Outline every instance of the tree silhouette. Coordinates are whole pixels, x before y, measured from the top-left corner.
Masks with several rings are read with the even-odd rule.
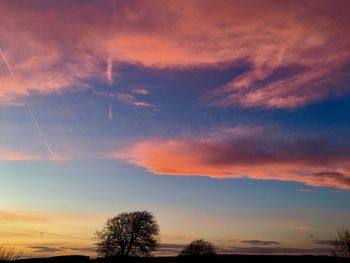
[[[200,240],[195,240],[190,243],[189,245],[185,246],[183,250],[180,252],[180,256],[189,256],[208,255],[206,256],[212,255],[216,255],[216,250],[214,246],[214,245],[209,242],[202,239],[198,239]]]
[[[159,227],[153,215],[147,211],[136,211],[138,212],[122,213],[115,217],[108,219],[102,230],[96,232],[98,241],[97,246],[97,251],[99,255],[105,257],[118,256],[144,256],[149,255],[157,248],[158,244]]]
[[[350,257],[350,229],[345,228],[343,229],[338,231],[338,236],[336,240],[334,242],[334,248],[332,251],[335,256],[346,257]]]

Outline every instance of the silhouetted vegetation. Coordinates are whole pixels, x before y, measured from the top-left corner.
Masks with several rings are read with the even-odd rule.
[[[180,252],[180,256],[212,256],[216,255],[216,250],[214,246],[214,245],[209,242],[202,239],[198,239],[200,240],[195,240],[193,241],[188,245]]]
[[[208,256],[196,257],[118,257],[90,259],[88,257],[80,256],[65,256],[46,258],[19,259],[18,263],[53,263],[106,263],[104,262],[113,263],[194,263],[198,262],[203,263],[203,262],[222,263],[252,262],[285,263],[299,262],[318,263],[342,263],[349,262],[348,258],[323,256],[279,256],[249,255],[218,255],[215,257]]]
[[[350,229],[345,229],[347,228],[340,230],[339,229],[337,238],[334,242],[334,248],[332,251],[335,256],[346,257],[350,257]]]
[[[13,261],[17,260],[21,257],[21,253],[17,251],[16,251],[15,247],[7,243],[3,243],[1,244],[0,245],[0,261]]]
[[[108,219],[104,227],[101,231],[97,231],[97,237],[98,241],[97,246],[98,255],[103,257],[126,256],[148,256],[157,248],[158,244],[159,227],[153,215],[147,211],[137,211],[139,212],[122,213],[115,217]]]
[[[83,263],[174,263],[214,262],[217,263],[242,262],[293,262],[297,261],[333,263],[349,262],[350,252],[350,229],[345,229],[338,231],[338,237],[334,243],[333,256],[313,256],[263,255],[217,255],[215,246],[211,243],[202,239],[194,240],[183,248],[178,257],[151,257],[152,253],[158,246],[159,227],[153,215],[147,211],[136,211],[138,212],[123,213],[107,220],[102,230],[97,231],[97,251],[100,257],[91,260],[88,256],[75,255],[67,256],[60,256],[45,258],[37,258],[19,259],[21,254],[17,252],[14,247],[7,244],[0,244],[0,263],[4,262],[15,261],[22,263]]]

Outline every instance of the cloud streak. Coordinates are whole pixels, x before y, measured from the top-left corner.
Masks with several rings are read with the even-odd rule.
[[[216,246],[218,253],[223,254],[246,254],[269,255],[282,255],[280,254],[289,255],[330,255],[331,253],[330,248],[306,248],[284,247],[269,247],[263,246],[265,247],[257,246],[249,247],[227,246]],[[178,255],[182,249],[186,245],[176,244],[160,244],[160,246],[156,252],[157,255]]]
[[[350,153],[349,148],[345,142],[341,145],[322,138],[316,139],[299,138],[291,139],[278,132],[261,131],[257,133],[239,136],[235,134],[221,136],[217,134],[213,137],[174,139],[165,140],[151,139],[136,142],[130,145],[124,150],[109,154],[111,158],[117,158],[144,168],[151,173],[167,175],[192,176],[206,176],[216,178],[247,178],[263,180],[274,180],[299,182],[312,186],[334,187],[344,189],[350,189]]]
[[[56,252],[63,252],[66,250],[59,248],[44,246],[32,246],[28,248],[35,250],[33,251],[35,252],[40,253],[44,253],[51,252],[49,253]]]
[[[319,245],[321,245],[334,246],[335,242],[335,240],[321,240],[317,239],[312,241],[314,242],[312,243]]]
[[[148,95],[149,93],[146,89],[140,88],[136,89],[134,89],[133,88],[132,93],[137,94],[144,95]]]
[[[275,245],[279,245],[282,243],[275,241],[270,241],[254,240],[244,240],[240,242],[245,243],[252,245],[263,246]]]
[[[48,218],[44,216],[33,214],[22,214],[4,211],[0,211],[0,221],[7,223],[8,222],[19,222],[24,223],[22,222],[29,223],[40,223],[40,224],[44,223],[48,221]]]
[[[39,156],[26,153],[20,150],[15,150],[4,148],[0,148],[0,161],[26,161],[35,160],[39,159]]]
[[[108,58],[107,62],[107,66],[106,73],[107,81],[108,85],[112,85],[113,83],[113,62],[111,58]]]
[[[282,247],[229,247],[227,248],[222,248],[222,252],[226,254],[255,254],[262,255],[260,254],[267,255],[279,255],[283,254],[288,255],[328,255],[332,254],[330,248],[304,248]]]
[[[97,92],[97,91],[94,93],[100,96],[107,97],[115,99],[120,102],[127,105],[144,108],[148,108],[152,109],[156,111],[158,110],[158,107],[150,103],[138,100],[135,96],[127,93],[117,92]]]
[[[297,190],[300,192],[307,193],[311,193],[316,191],[313,189],[308,189],[302,188]]]

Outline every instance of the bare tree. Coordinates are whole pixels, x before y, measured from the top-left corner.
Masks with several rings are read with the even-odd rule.
[[[0,246],[0,261],[13,261],[17,260],[21,257],[21,253],[17,251],[16,252],[15,246],[13,246],[7,243],[1,243]]]
[[[189,245],[185,246],[183,250],[180,252],[180,256],[192,256],[205,255],[207,256],[212,255],[210,256],[216,255],[216,251],[215,246],[211,243],[202,239],[198,239],[200,240],[195,240],[190,243]]]
[[[350,229],[345,228],[341,230],[338,230],[338,236],[336,240],[334,242],[334,247],[332,251],[335,256],[344,257],[350,257]]]
[[[98,242],[97,245],[97,251],[100,256],[107,257],[120,255],[121,256],[144,256],[149,255],[157,248],[158,244],[159,227],[153,215],[147,211],[136,211],[138,212],[122,213],[115,217],[107,220],[102,230],[96,232]]]

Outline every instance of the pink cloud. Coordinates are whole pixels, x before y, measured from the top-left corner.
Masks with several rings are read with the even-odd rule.
[[[108,85],[112,85],[113,83],[113,62],[111,58],[108,58],[107,62],[106,77],[106,78]]]
[[[161,1],[95,2],[89,3],[64,1],[60,4],[40,6],[34,1],[20,4],[16,1],[1,2],[0,7],[1,38],[0,45],[18,79],[18,84],[14,84],[6,67],[0,63],[0,81],[5,88],[0,89],[0,103],[14,103],[18,97],[29,96],[33,91],[45,94],[59,92],[69,89],[88,88],[86,82],[91,78],[107,79],[111,83],[112,63],[106,68],[106,61],[128,62],[148,67],[165,68],[212,67],[242,63],[249,66],[249,69],[215,92],[215,99],[211,93],[208,105],[229,106],[235,103],[245,107],[291,108],[297,107],[332,96],[340,94],[348,89],[341,84],[349,80],[349,74],[346,69],[350,56],[349,17],[346,11],[349,7],[349,1],[305,1],[302,6],[297,2],[223,1],[218,2],[186,1],[170,1],[165,3]],[[277,80],[272,77],[279,70],[297,68]]]
[[[149,108],[158,109],[155,105],[145,102],[140,101],[136,101],[132,104],[135,106],[140,107],[144,107]]]
[[[12,161],[31,160],[35,160],[39,159],[39,156],[30,154],[19,150],[13,150],[4,148],[0,148],[0,161]]]
[[[323,140],[308,140],[304,139],[292,140],[263,132],[257,135],[241,137],[206,137],[199,139],[191,139],[161,140],[153,139],[141,141],[133,144],[122,151],[112,153],[109,157],[120,159],[144,168],[148,171],[157,174],[186,176],[206,176],[216,178],[247,178],[263,180],[274,180],[299,182],[313,186],[323,186],[350,189],[350,152],[347,147],[338,146]]]
[[[150,93],[146,90],[142,88],[140,88],[132,90],[132,93],[136,94],[147,95]]]

